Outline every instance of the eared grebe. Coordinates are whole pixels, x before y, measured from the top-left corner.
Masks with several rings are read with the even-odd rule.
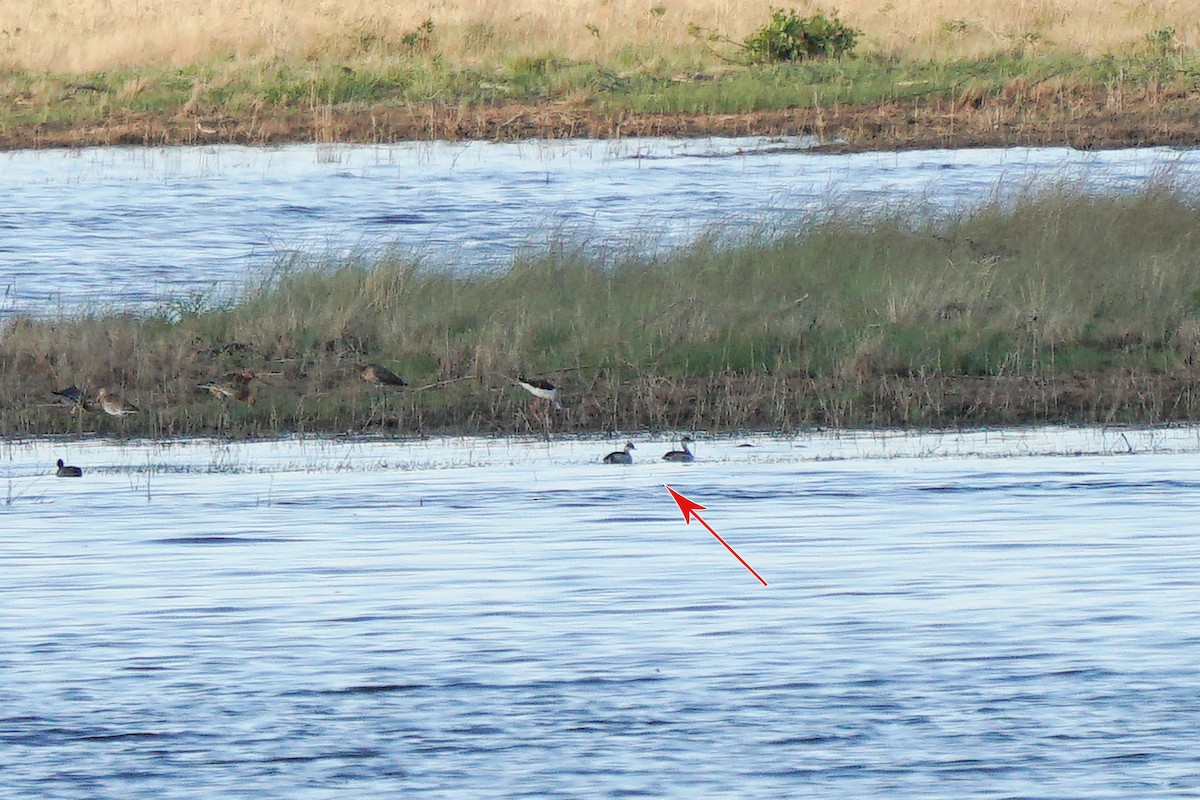
[[[65,465],[63,459],[58,459],[56,475],[58,477],[82,477],[82,471],[81,467]]]
[[[633,459],[630,451],[636,449],[632,442],[627,442],[622,450],[609,453],[603,459],[603,463],[610,464],[632,464]]]
[[[678,450],[672,450],[663,455],[663,460],[678,462],[691,462],[695,460],[695,456],[687,446],[694,441],[690,436],[686,435],[681,438],[680,443],[682,449]]]

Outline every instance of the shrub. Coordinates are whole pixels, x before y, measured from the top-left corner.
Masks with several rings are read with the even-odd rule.
[[[773,8],[770,21],[758,29],[744,40],[744,46],[751,59],[758,62],[772,62],[795,61],[811,57],[838,56],[852,51],[860,32],[844,24],[835,14],[828,16],[820,10],[808,17],[802,17],[793,9],[786,10]]]
[[[1178,46],[1176,39],[1176,30],[1172,27],[1164,27],[1146,34],[1146,39],[1150,49],[1155,55],[1167,55],[1177,50]]]
[[[435,41],[434,24],[431,18],[426,18],[417,28],[402,35],[400,39],[401,45],[411,51],[425,54],[433,48]]]

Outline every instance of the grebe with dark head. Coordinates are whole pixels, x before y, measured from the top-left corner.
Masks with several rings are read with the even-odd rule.
[[[682,449],[669,451],[662,456],[663,460],[678,462],[691,462],[695,460],[695,456],[687,446],[694,441],[689,435],[685,435],[680,440],[680,444]]]
[[[82,468],[75,466],[65,465],[63,459],[57,459],[57,466],[56,477],[82,477]]]
[[[611,452],[603,458],[603,463],[610,464],[632,464],[633,459],[630,451],[636,449],[632,442],[627,442],[622,450]]]

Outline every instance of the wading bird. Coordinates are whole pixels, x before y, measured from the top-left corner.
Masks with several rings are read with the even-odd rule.
[[[408,385],[406,381],[384,366],[377,364],[365,364],[359,366],[361,379],[379,388],[396,387],[403,387]]]
[[[681,438],[680,443],[682,449],[669,451],[662,456],[663,460],[678,462],[691,462],[695,460],[695,456],[687,446],[694,441],[690,436],[686,435]]]
[[[72,385],[64,389],[51,391],[65,404],[69,405],[71,414],[73,415],[80,411],[94,411],[94,406],[92,400],[86,396],[82,390],[76,385]]]
[[[612,452],[603,457],[603,463],[610,464],[632,464],[633,459],[630,451],[636,449],[632,442],[627,442],[622,450]]]
[[[52,391],[53,394],[61,398],[67,402],[76,405],[82,404],[84,397],[84,393],[76,385],[72,385],[64,389]]]
[[[517,379],[517,383],[534,396],[534,400],[531,404],[530,411],[533,416],[538,417],[536,406],[539,400],[549,400],[555,409],[562,410],[563,406],[560,399],[560,389],[552,383],[543,379],[529,379],[522,377]]]
[[[57,459],[57,466],[56,477],[82,477],[82,471],[81,467],[65,465],[63,459]]]
[[[110,394],[106,388],[102,388],[98,393],[95,400],[103,412],[111,416],[122,417],[139,412],[140,409],[136,406],[115,395]]]
[[[228,399],[234,399],[250,405],[254,404],[255,400],[250,390],[250,382],[257,377],[253,371],[248,370],[240,372],[226,374],[220,381],[197,385],[197,389],[207,391],[215,397],[223,400]]]

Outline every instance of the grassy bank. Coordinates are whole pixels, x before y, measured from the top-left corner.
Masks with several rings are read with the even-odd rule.
[[[684,75],[675,67],[576,62],[549,55],[515,59],[504,64],[473,67],[424,58],[397,59],[349,66],[337,61],[302,62],[202,63],[181,68],[161,67],[122,68],[83,74],[11,71],[0,80],[0,89],[7,99],[2,125],[85,123],[138,114],[186,118],[214,133],[235,121],[286,111],[334,115],[358,108],[386,107],[555,106],[607,113],[714,115],[911,101],[952,100],[967,105],[1012,101],[1034,105],[1054,93],[1075,94],[1101,89],[1118,105],[1120,94],[1154,89],[1165,96],[1194,88],[1200,71],[1200,56],[1151,57],[1143,53],[1096,61],[1072,55],[1027,55],[1007,52],[981,60],[907,61],[869,56],[793,64],[698,67]]]
[[[1070,0],[1013,3],[1002,0],[980,0],[967,6],[951,0],[840,0],[830,3],[783,3],[769,0],[564,0],[550,5],[538,0],[512,0],[503,4],[466,0],[413,3],[406,0],[355,0],[299,4],[280,0],[7,0],[0,8],[0,57],[15,66],[38,70],[57,69],[75,73],[153,64],[181,66],[213,59],[240,60],[258,57],[284,61],[376,57],[416,50],[435,52],[448,62],[484,64],[552,52],[572,60],[711,60],[724,41],[741,41],[767,21],[774,7],[795,7],[804,15],[820,9],[838,14],[861,32],[863,50],[912,60],[983,58],[1016,47],[1077,53],[1091,58],[1117,52],[1171,29],[1169,39],[1188,49],[1200,45],[1196,0],[1177,1],[1148,0],[1134,4]]]
[[[682,251],[651,258],[635,255],[597,257],[582,246],[557,245],[500,273],[476,276],[423,267],[411,258],[383,253],[332,263],[288,262],[233,302],[193,297],[144,314],[96,314],[49,320],[15,319],[0,333],[0,428],[6,434],[95,431],[122,434],[184,435],[217,432],[246,435],[299,431],[479,432],[541,430],[796,428],[811,425],[937,425],[1037,422],[1160,422],[1200,415],[1192,388],[1200,346],[1199,207],[1195,198],[1164,183],[1133,196],[1090,196],[1068,187],[946,219],[915,207],[868,219],[852,208],[744,239],[709,237]],[[73,383],[118,391],[143,409],[124,420],[56,408],[50,391]],[[513,379],[522,374],[549,377],[563,387],[567,409],[538,419]],[[254,405],[216,399],[196,386],[245,368],[256,372]],[[359,379],[357,364],[381,362],[410,381],[407,390],[380,390]]]
[[[853,56],[772,65],[751,63],[743,44],[770,16],[770,4],[753,1],[633,2],[542,4],[441,3],[430,7],[402,3],[316,4],[300,10],[279,0],[250,4],[115,0],[107,4],[17,0],[0,5],[0,147],[110,143],[262,142],[320,140],[383,141],[412,138],[607,135],[635,133],[819,133],[864,145],[1076,142],[1072,126],[1092,129],[1090,144],[1171,143],[1194,133],[1191,96],[1200,80],[1200,28],[1184,4],[1099,5],[1076,0],[1034,4],[982,3],[965,12],[958,5],[901,0],[882,7],[857,0],[837,5],[836,12],[860,34]],[[785,112],[780,119],[747,118],[732,128],[725,116]],[[1138,120],[1104,133],[1122,113]]]

